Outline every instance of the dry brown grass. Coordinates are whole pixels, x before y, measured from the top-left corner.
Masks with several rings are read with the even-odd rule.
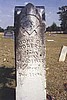
[[[66,60],[63,62],[59,62],[59,57],[61,49],[61,48],[63,45],[67,46],[67,34],[54,34],[56,35],[52,34],[53,35],[46,34],[46,40],[48,39],[51,40],[51,39],[55,41],[51,42],[46,41],[46,65],[47,71],[46,70],[47,85],[47,90],[48,90],[50,95],[54,96],[56,99],[57,100],[67,100],[66,97],[66,91],[64,89],[64,85],[63,85],[66,81],[67,83],[67,57]]]
[[[66,60],[64,62],[60,62],[58,61],[61,49],[62,46],[65,45],[67,46],[67,35],[65,34],[63,34],[49,35],[47,32],[46,36],[46,40],[48,39],[51,40],[51,39],[55,41],[51,42],[46,41],[46,75],[47,81],[46,80],[47,84],[47,89],[50,95],[56,97],[56,100],[67,100],[66,97],[66,91],[64,89],[64,85],[63,85],[66,81],[67,83],[67,57]],[[9,39],[9,38],[7,39],[3,37],[3,34],[0,34],[0,80],[3,80],[0,83],[0,96],[1,98],[1,94],[3,89],[3,92],[5,95],[5,98],[7,94],[4,93],[7,93],[5,92],[7,91],[2,88],[6,87],[10,89],[14,89],[13,88],[15,87],[15,81],[14,76],[15,78],[15,72],[14,67],[15,69],[14,58],[14,43],[13,39]],[[9,100],[8,98],[4,100]],[[12,90],[12,94],[13,92],[13,90]],[[9,94],[9,91],[8,92]]]
[[[4,38],[3,34],[0,34],[0,66],[7,66],[5,67],[11,66],[12,67],[13,66],[14,68],[14,43],[13,39],[5,38]]]
[[[15,87],[15,69],[14,54],[14,43],[13,39],[5,38],[4,38],[3,34],[0,34],[0,100],[16,100],[14,99]]]

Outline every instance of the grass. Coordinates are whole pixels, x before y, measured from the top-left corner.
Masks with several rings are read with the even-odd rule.
[[[59,62],[59,57],[61,50],[61,49],[63,45],[67,46],[67,35],[65,34],[54,34],[56,35],[52,34],[48,34],[47,32],[46,36],[46,40],[49,39],[47,40],[51,40],[51,39],[55,41],[51,42],[46,41],[46,70],[47,68],[46,72],[47,84],[47,89],[50,95],[54,96],[56,100],[67,100],[66,97],[66,91],[64,89],[64,83],[66,83],[67,81],[67,57],[64,62]]]
[[[55,100],[67,100],[66,97],[66,91],[64,89],[64,83],[66,83],[67,81],[67,57],[64,62],[59,62],[59,56],[61,51],[61,47],[64,45],[67,46],[67,35],[65,34],[48,34],[47,32],[46,37],[46,77],[47,81],[46,80],[47,85],[47,89],[48,93],[52,96],[55,97]],[[9,100],[10,97],[10,100],[16,100],[14,99],[15,87],[15,65],[14,61],[15,63],[14,58],[15,58],[14,55],[14,41],[13,39],[5,38],[4,39],[3,34],[0,34],[0,100]],[[49,42],[47,41],[48,40],[55,40],[51,42]],[[9,94],[9,95],[6,94],[10,93]]]
[[[5,67],[10,66],[12,66],[10,67],[14,66],[14,43],[13,39],[5,38],[4,38],[3,34],[0,34],[0,66],[7,66]]]
[[[3,34],[4,33],[0,34],[0,100],[15,100],[15,64],[14,57],[15,59],[14,54],[14,40],[13,39],[5,38],[4,38]]]

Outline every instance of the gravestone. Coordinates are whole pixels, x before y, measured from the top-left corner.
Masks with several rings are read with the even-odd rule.
[[[30,3],[25,6],[26,7],[22,6],[23,7],[19,6],[15,7],[15,29],[16,27],[15,34],[15,51],[17,52],[15,52],[16,73],[17,86],[16,89],[16,100],[46,100],[46,77],[45,73],[46,75],[45,68],[45,25],[44,21],[45,23],[44,7],[42,6],[34,6],[34,5]]]
[[[4,37],[7,38],[13,38],[14,40],[14,31],[6,30],[4,32]]]
[[[67,54],[67,46],[63,46],[63,47],[61,51],[60,58],[59,56],[59,61],[60,61],[64,62]]]

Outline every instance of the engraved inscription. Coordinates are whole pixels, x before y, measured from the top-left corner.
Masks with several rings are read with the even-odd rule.
[[[24,8],[23,9],[20,14],[19,17],[20,15],[19,22],[19,30],[18,34],[16,38],[16,46],[17,44],[16,51],[16,61],[17,77],[17,87],[16,91],[17,95],[17,100],[46,100],[45,98],[46,96],[44,92],[45,87],[44,89],[45,84],[44,86],[45,76],[44,78],[45,74],[45,51],[44,44],[45,46],[44,33],[42,31],[42,20],[39,14],[37,9],[31,4],[29,5],[28,5]]]

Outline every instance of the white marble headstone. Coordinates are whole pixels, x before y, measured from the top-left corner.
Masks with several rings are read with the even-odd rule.
[[[59,61],[65,61],[65,60],[67,53],[67,46],[63,46],[63,48],[62,48],[60,56]]]
[[[31,4],[27,4],[24,9],[23,8],[20,14],[20,23],[19,32],[16,38],[16,63],[17,79],[16,96],[16,100],[46,100],[46,80],[45,63],[45,37],[44,28],[46,27],[42,26],[45,24],[42,24],[42,20],[36,8],[36,7]]]

